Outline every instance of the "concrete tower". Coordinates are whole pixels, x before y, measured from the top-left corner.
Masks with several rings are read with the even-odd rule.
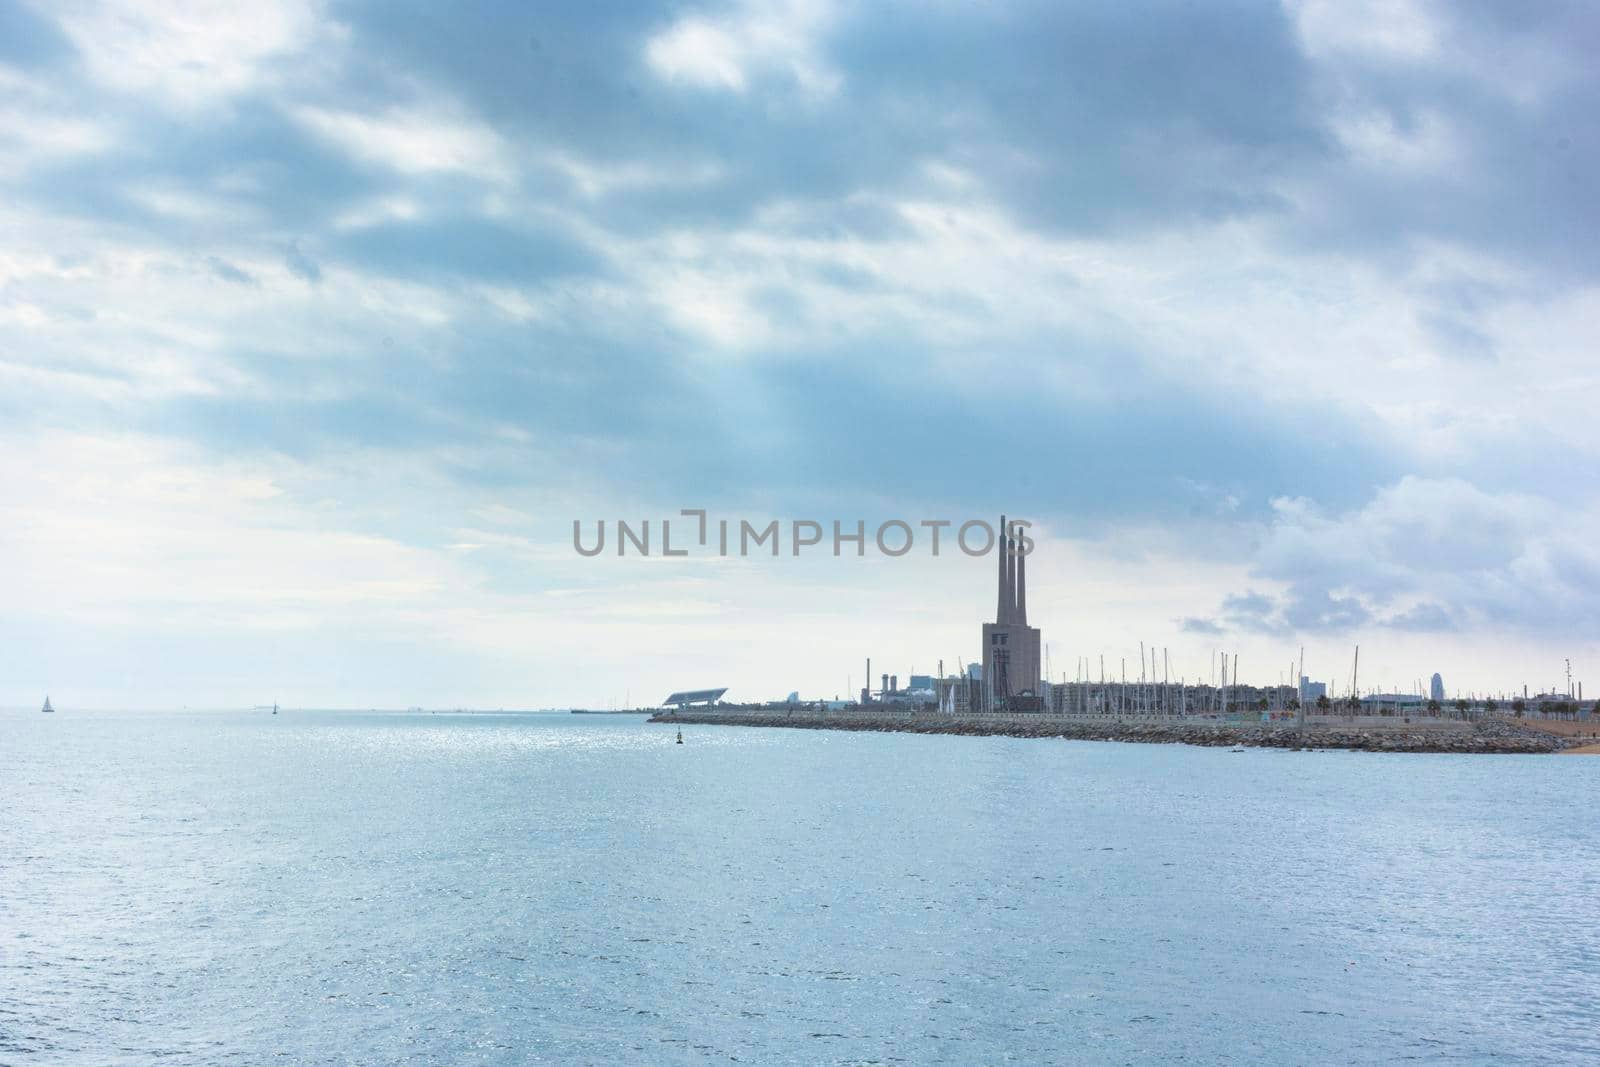
[[[1015,564],[1017,571],[1015,598],[1015,616],[1014,621],[1018,624],[1026,626],[1027,622],[1025,573],[1026,563],[1026,556],[1019,553],[1015,557]]]
[[[983,689],[988,710],[1037,711],[1042,707],[1036,691],[1040,678],[1040,631],[1026,624],[1026,564],[1013,529],[1002,515],[1001,533],[996,543],[999,553],[996,622],[982,626],[982,640],[984,652]]]
[[[1006,549],[1006,518],[1002,515],[999,539],[997,543],[998,550],[998,593],[996,615],[996,622],[1001,623],[1009,621],[1010,607],[1010,590],[1013,584],[1010,573],[1009,555]]]

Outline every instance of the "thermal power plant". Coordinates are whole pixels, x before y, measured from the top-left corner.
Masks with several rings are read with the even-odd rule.
[[[1466,718],[1445,705],[1442,675],[1435,673],[1427,686],[1416,676],[1406,692],[1357,689],[1354,662],[1348,684],[1313,681],[1304,671],[1304,648],[1275,685],[1252,685],[1240,682],[1236,655],[1224,652],[1212,661],[1210,681],[1180,672],[1164,647],[1140,647],[1140,666],[1130,674],[1127,661],[1091,664],[1091,657],[1080,656],[1073,672],[1062,671],[1056,683],[1040,670],[1047,666],[1041,631],[1027,623],[1027,522],[1012,523],[1002,515],[1000,533],[991,546],[998,549],[995,621],[981,625],[982,663],[960,663],[947,675],[942,657],[937,675],[908,672],[904,689],[898,673],[873,674],[873,659],[866,659],[866,680],[856,701],[814,701],[815,709],[850,708],[892,716],[928,714],[1021,716],[1038,715],[1064,719],[1240,722],[1265,723],[1288,721],[1320,727],[1330,715],[1348,725],[1353,716],[1396,720],[1409,727],[1415,718]],[[1531,698],[1530,715],[1564,715],[1581,686],[1569,677],[1565,690]],[[767,710],[782,708],[787,718],[802,701],[793,692],[785,702],[771,702]],[[1485,698],[1473,695],[1474,715],[1496,710]]]
[[[1338,729],[1362,731],[1389,726],[1449,731],[1497,712],[1496,701],[1481,693],[1446,703],[1442,675],[1414,676],[1404,691],[1358,688],[1357,660],[1353,660],[1348,681],[1313,681],[1305,672],[1304,648],[1275,685],[1252,685],[1240,681],[1237,654],[1214,650],[1209,677],[1185,675],[1163,647],[1141,643],[1139,667],[1129,672],[1132,661],[1081,656],[1072,671],[1061,671],[1056,682],[1040,669],[1051,666],[1040,630],[1027,623],[1027,522],[1012,523],[1002,515],[1000,532],[988,547],[998,549],[995,621],[981,625],[982,663],[961,664],[947,675],[942,657],[936,675],[907,672],[905,688],[898,673],[873,674],[873,660],[868,658],[858,701],[799,701],[795,692],[785,701],[738,709],[736,713],[780,713],[791,722],[803,709],[820,714],[844,709],[867,714],[871,722],[895,722],[918,716],[991,716],[991,724],[1023,719],[1162,724],[1291,724],[1301,731]],[[1581,687],[1568,667],[1566,685],[1520,701],[1519,717],[1585,719]],[[1506,751],[1535,751],[1506,742]]]
[[[1000,531],[996,622],[982,626],[983,662],[982,674],[985,700],[992,710],[1039,710],[1042,703],[1035,689],[1041,676],[1040,631],[1027,625],[1026,606],[1026,556],[1021,553],[1012,529],[1002,515]]]

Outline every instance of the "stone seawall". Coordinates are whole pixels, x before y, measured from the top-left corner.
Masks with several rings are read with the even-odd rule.
[[[1078,721],[1053,717],[959,718],[943,715],[885,715],[793,712],[717,711],[686,711],[657,713],[649,722],[807,729],[1135,742],[1140,743],[1177,743],[1216,747],[1246,746],[1297,749],[1340,749],[1387,752],[1461,753],[1548,753],[1563,750],[1569,741],[1498,720],[1460,725],[1459,729],[1443,730],[1436,727],[1364,729],[1319,726],[1302,732],[1288,724],[1221,724],[1217,723]]]

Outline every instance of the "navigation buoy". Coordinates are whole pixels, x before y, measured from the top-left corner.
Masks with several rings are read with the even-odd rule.
[[[680,745],[684,743],[682,735],[681,728],[679,728],[677,732],[676,743]]]

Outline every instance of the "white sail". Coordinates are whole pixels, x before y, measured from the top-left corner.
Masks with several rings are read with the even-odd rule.
[[[41,711],[45,713],[51,713],[55,710],[52,706],[49,697],[46,695]]]

